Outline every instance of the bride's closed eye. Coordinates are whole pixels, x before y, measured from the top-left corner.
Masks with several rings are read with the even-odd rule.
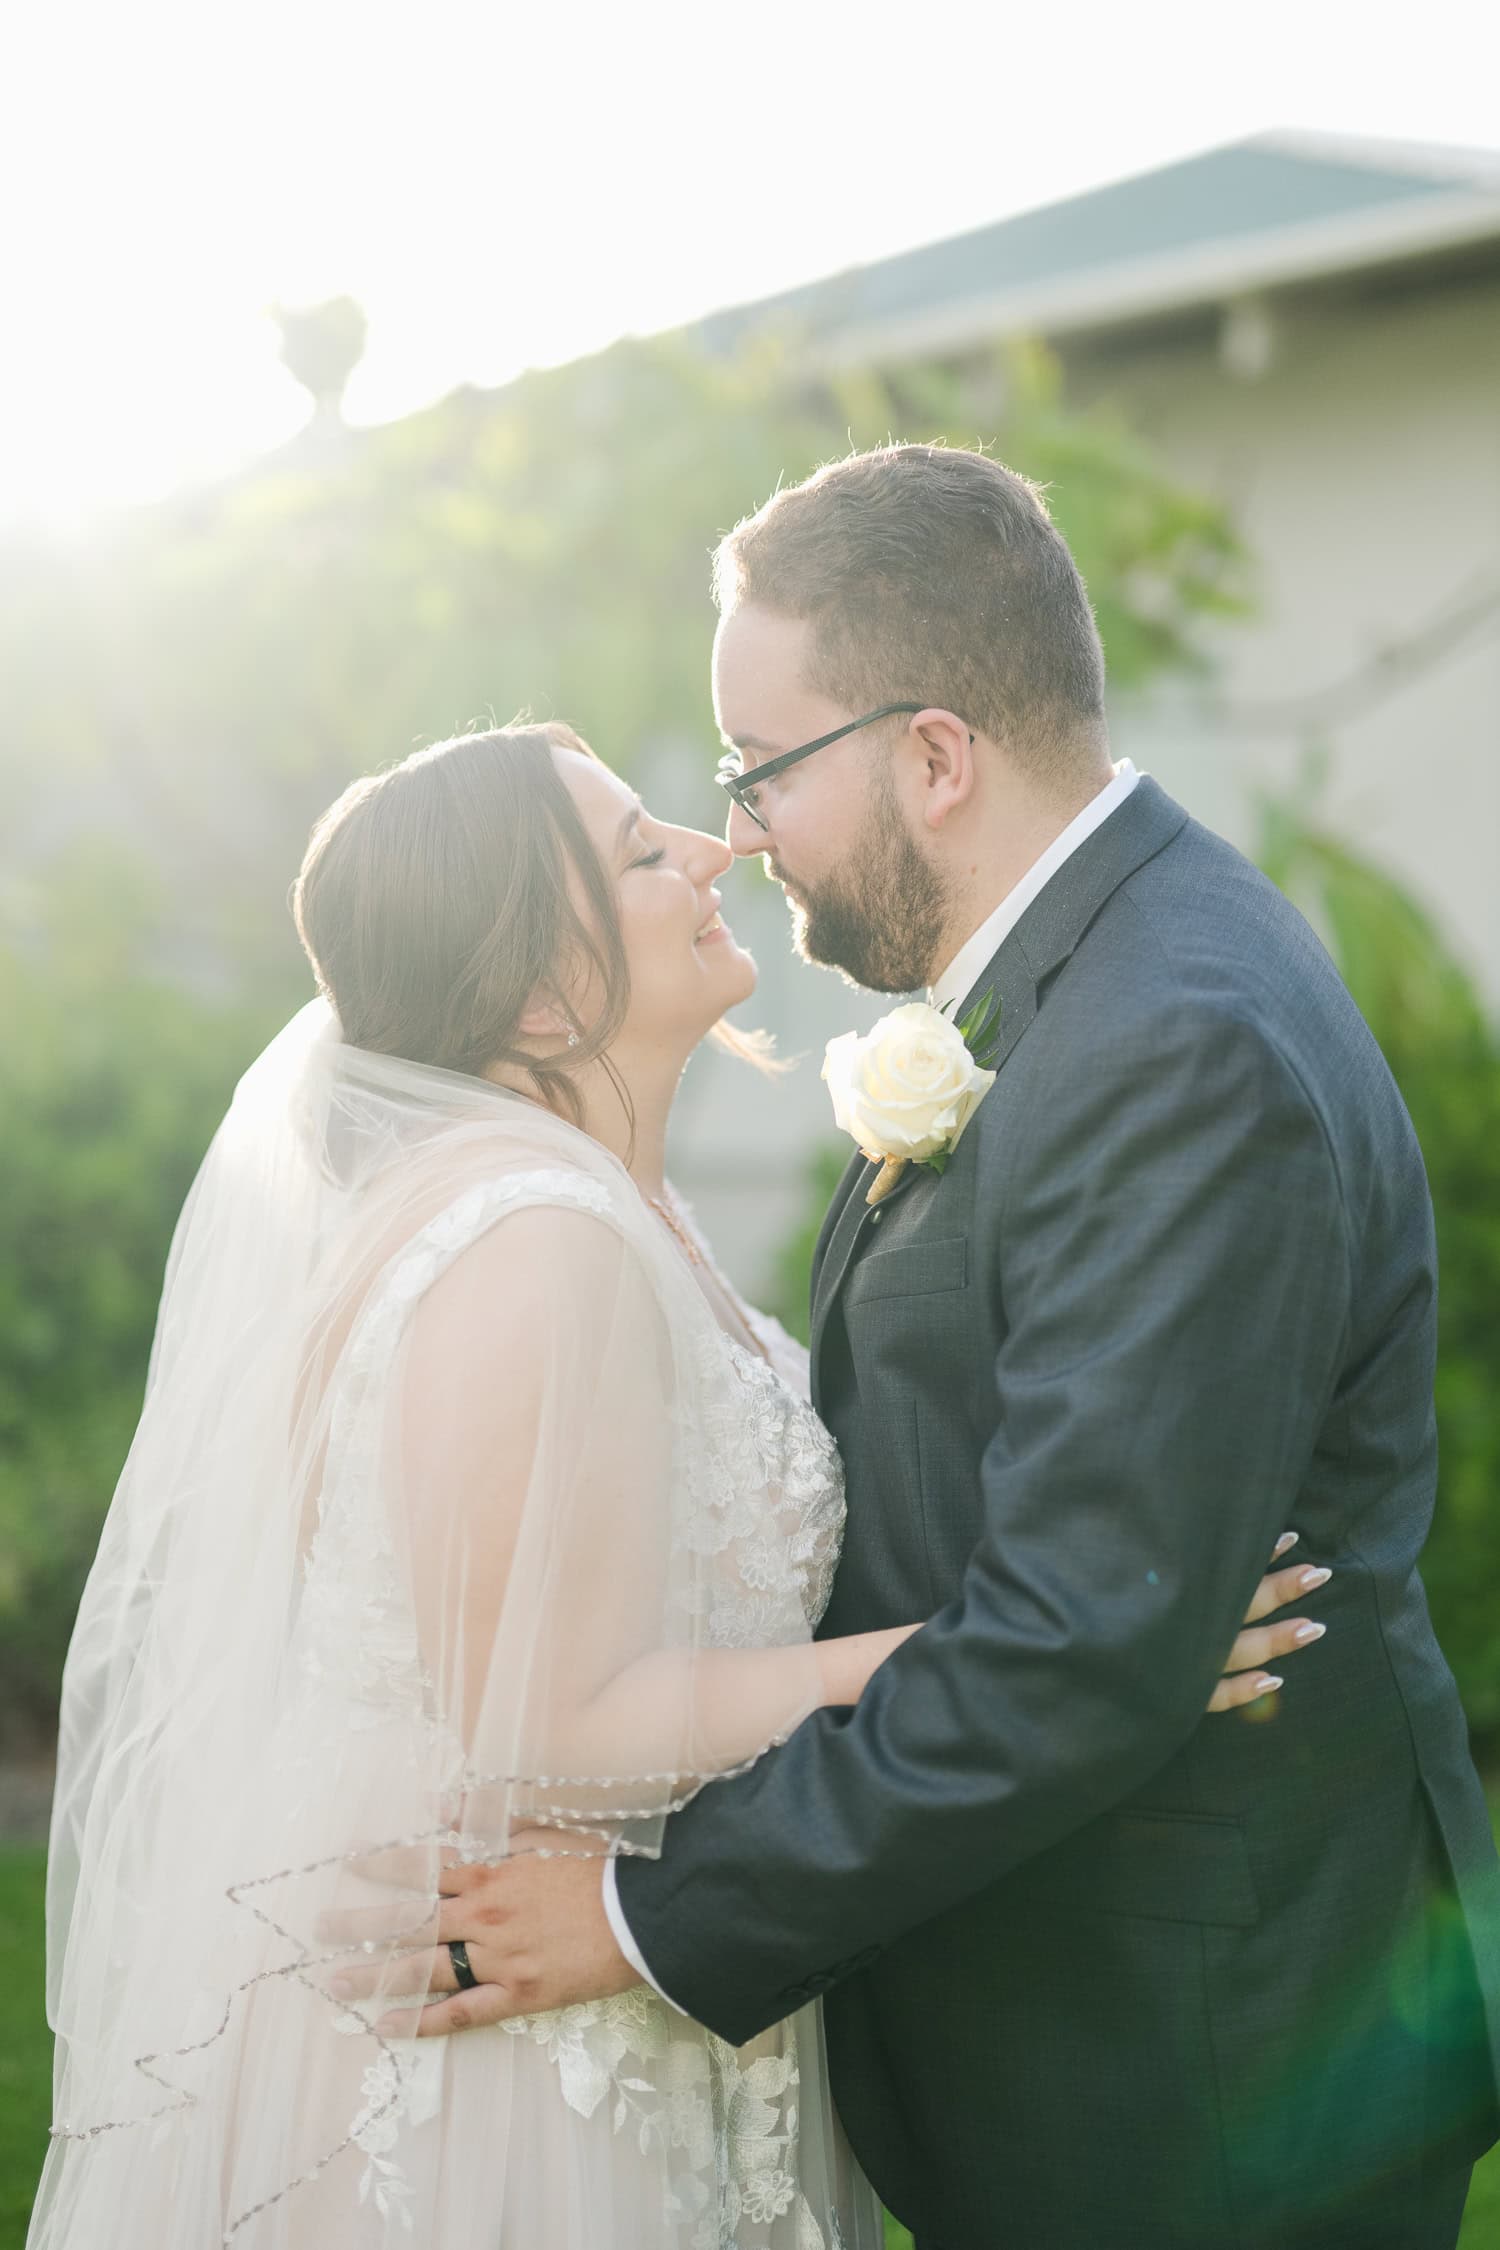
[[[640,868],[650,868],[662,863],[665,858],[665,851],[660,847],[630,863],[631,869]]]

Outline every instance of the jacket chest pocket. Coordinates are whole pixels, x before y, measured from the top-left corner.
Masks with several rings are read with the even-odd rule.
[[[919,1239],[881,1251],[869,1251],[857,1262],[844,1287],[845,1304],[850,1308],[880,1299],[899,1299],[938,1295],[965,1288],[968,1278],[968,1242],[963,1236],[932,1240]]]

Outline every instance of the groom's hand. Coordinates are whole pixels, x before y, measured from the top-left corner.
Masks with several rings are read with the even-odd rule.
[[[497,1865],[456,1864],[441,1873],[439,1911],[424,1931],[404,1933],[404,1949],[394,1962],[354,1963],[332,1980],[330,1988],[339,1998],[356,1998],[371,1991],[420,1994],[425,2002],[387,2014],[375,2027],[385,2037],[438,2036],[612,1995],[641,1982],[615,1943],[603,1904],[603,1858],[541,1858],[518,1836],[515,1856]],[[358,1944],[391,1936],[390,1928],[376,1929],[377,1915],[332,1917],[321,1933],[334,1942]],[[462,1940],[478,1987],[460,1991],[447,1946]],[[537,1847],[556,1846],[551,1835],[536,1838]]]

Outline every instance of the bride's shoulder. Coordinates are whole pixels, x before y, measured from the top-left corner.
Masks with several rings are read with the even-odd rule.
[[[445,1278],[483,1290],[503,1280],[512,1303],[555,1291],[559,1277],[571,1276],[577,1288],[586,1288],[623,1262],[627,1214],[614,1184],[568,1164],[535,1164],[409,1180],[389,1200],[396,1207],[365,1214],[361,1243],[351,1246],[352,1263],[375,1277],[367,1298],[368,1309],[411,1310]]]
[[[578,1231],[568,1223],[581,1216],[618,1227],[623,1216],[621,1200],[611,1184],[576,1166],[536,1164],[485,1174],[451,1188],[441,1206],[428,1217],[420,1230],[423,1238],[450,1241],[460,1247],[485,1235],[503,1218],[524,1213],[537,1216],[554,1231]]]

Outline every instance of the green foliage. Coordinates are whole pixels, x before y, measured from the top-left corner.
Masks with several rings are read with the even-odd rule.
[[[806,1174],[806,1200],[801,1220],[778,1252],[768,1308],[804,1345],[809,1340],[810,1314],[809,1288],[813,1254],[825,1213],[851,1155],[850,1144],[845,1140],[821,1144],[809,1160]]]
[[[1017,354],[964,374],[838,376],[816,384],[770,343],[729,361],[671,339],[629,344],[485,395],[461,391],[433,410],[312,454],[293,446],[264,469],[207,497],[143,516],[85,548],[24,553],[0,577],[0,657],[9,685],[0,781],[45,804],[64,776],[75,792],[74,819],[112,819],[170,874],[175,917],[201,942],[246,958],[287,958],[276,908],[313,817],[351,776],[493,713],[502,723],[521,708],[568,719],[627,772],[647,743],[678,743],[706,820],[718,813],[707,661],[713,621],[707,595],[709,554],[719,535],[776,485],[861,442],[968,432],[1043,481],[1089,581],[1118,683],[1190,658],[1195,619],[1230,600],[1238,554],[1223,514],[1161,473],[1117,424],[1064,408],[1049,360]]]
[[[1003,1011],[1001,1002],[992,991],[987,991],[957,1024],[960,1036],[981,1068],[992,1068],[998,1053]]]
[[[0,934],[0,1021],[4,1022],[5,1195],[0,1198],[0,1751],[45,1731],[52,1718],[58,1669],[105,1504],[121,1466],[136,1417],[167,1245],[181,1203],[241,1066],[271,1028],[272,1014],[195,999],[151,967],[151,894],[138,869],[99,851],[79,851],[53,873],[44,908]]]
[[[51,2111],[52,2044],[44,2012],[44,1855],[40,1847],[0,1848],[0,2250],[21,2250],[42,2166]]]
[[[1500,1741],[1500,1478],[1500,1393],[1495,1380],[1497,1308],[1500,1304],[1500,1041],[1471,980],[1422,908],[1393,879],[1328,833],[1318,813],[1323,768],[1313,761],[1300,788],[1284,801],[1263,807],[1261,863],[1322,931],[1403,1092],[1422,1147],[1434,1202],[1439,1250],[1439,1349],[1436,1391],[1440,1446],[1439,1505],[1421,1566],[1440,1640],[1459,1680],[1472,1728],[1490,1746]]]

